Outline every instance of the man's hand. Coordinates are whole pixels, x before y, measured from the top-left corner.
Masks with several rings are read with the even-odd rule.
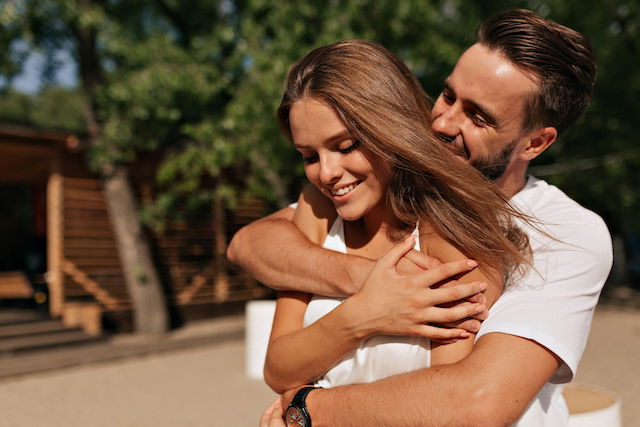
[[[376,263],[371,273],[366,279],[360,292],[342,303],[351,305],[350,312],[362,314],[362,326],[367,336],[379,334],[420,336],[447,342],[468,337],[470,332],[457,328],[444,328],[429,325],[433,322],[440,323],[459,321],[486,311],[485,304],[463,301],[449,308],[438,307],[438,305],[455,302],[473,296],[487,288],[486,284],[477,282],[464,284],[456,283],[446,287],[435,288],[431,287],[453,276],[467,272],[478,266],[475,262],[468,260],[446,263],[412,275],[402,275],[397,270],[398,263],[412,248],[414,238],[410,238],[393,247],[389,252]]]

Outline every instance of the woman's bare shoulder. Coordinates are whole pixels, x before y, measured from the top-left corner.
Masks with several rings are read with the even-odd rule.
[[[294,224],[314,243],[321,244],[324,240],[333,222],[335,221],[337,214],[332,202],[326,197],[313,185],[307,185],[304,189],[299,198],[297,207],[293,219]]]

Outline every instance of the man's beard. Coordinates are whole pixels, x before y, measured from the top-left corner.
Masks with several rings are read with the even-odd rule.
[[[509,164],[512,153],[518,143],[515,139],[502,149],[499,153],[474,160],[469,164],[478,170],[488,179],[493,181],[499,179],[505,172]]]

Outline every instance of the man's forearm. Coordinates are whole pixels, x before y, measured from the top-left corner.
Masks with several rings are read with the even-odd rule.
[[[445,365],[441,367],[407,373],[373,383],[352,385],[313,392],[307,398],[307,406],[310,412],[314,427],[335,426],[361,426],[365,425],[386,426],[432,426],[454,425],[458,426],[469,425],[477,426],[484,425],[481,421],[482,415],[479,409],[474,403],[472,396],[466,399],[460,391],[464,377],[456,365]],[[453,382],[458,383],[456,387],[452,387]],[[471,391],[464,386],[464,390]]]
[[[239,265],[259,281],[277,290],[292,290],[331,296],[347,296],[356,292],[374,265],[374,261],[325,249],[309,241],[290,220],[295,210],[288,208],[270,216],[245,226],[232,239],[227,254],[229,260]]]
[[[387,426],[440,426],[444,425],[469,426],[488,426],[511,425],[518,418],[558,366],[559,362],[552,353],[535,343],[521,338],[499,334],[490,334],[481,339],[470,356],[458,363],[430,368],[399,375],[375,382],[315,391],[307,396],[307,404],[314,427],[333,426],[360,426],[364,425]]]

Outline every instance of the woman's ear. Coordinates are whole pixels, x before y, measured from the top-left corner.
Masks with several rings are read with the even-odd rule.
[[[545,127],[532,131],[529,135],[527,144],[521,152],[520,156],[522,160],[531,161],[546,150],[557,138],[557,129],[554,127]]]

